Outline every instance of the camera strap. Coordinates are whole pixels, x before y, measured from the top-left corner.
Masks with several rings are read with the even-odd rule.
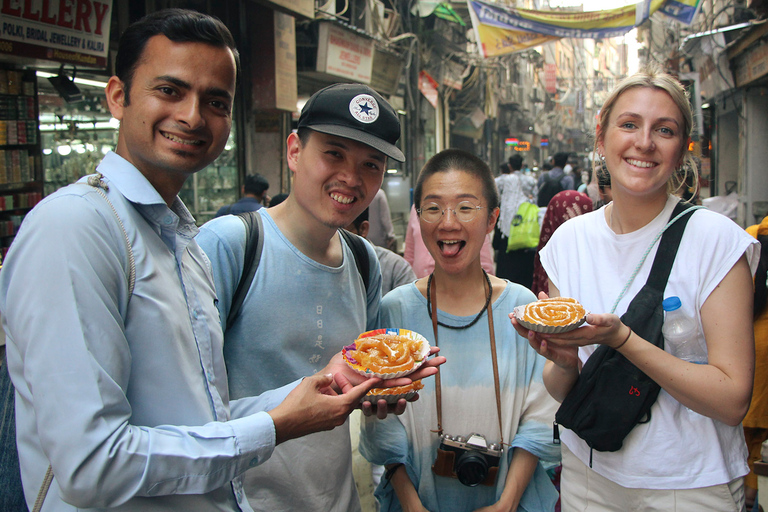
[[[504,444],[503,438],[499,376],[496,352],[496,346],[495,335],[492,312],[492,301],[489,300],[486,305],[490,336],[490,340],[495,391],[500,438],[500,445]],[[433,431],[442,436],[443,432],[442,423],[442,405],[441,388],[440,369],[434,376],[435,381],[437,416],[437,430]],[[438,328],[436,294],[436,286],[432,285],[429,291],[429,300],[431,304],[431,314],[434,336],[434,345],[439,347],[438,340]],[[487,285],[489,289],[487,290],[489,297],[492,295],[492,287],[489,281]],[[432,279],[434,279],[434,274],[431,275]]]

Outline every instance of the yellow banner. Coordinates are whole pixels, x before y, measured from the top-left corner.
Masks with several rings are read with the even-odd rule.
[[[520,51],[556,39],[565,37],[578,38],[602,38],[619,37],[641,23],[662,6],[668,0],[644,0],[637,4],[603,11],[576,12],[570,11],[540,11],[507,7],[476,0],[467,0],[471,18],[483,56],[487,57]]]

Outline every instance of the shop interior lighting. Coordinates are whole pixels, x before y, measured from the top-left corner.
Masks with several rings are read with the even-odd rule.
[[[69,78],[64,71],[64,65],[62,64],[57,75],[48,77],[49,82],[64,100],[68,103],[73,103],[83,101],[84,97],[78,86],[73,81],[76,72],[74,68],[72,73],[73,78]]]
[[[75,77],[71,80],[76,84],[84,85],[101,88],[105,88],[107,84],[106,82],[99,81],[88,79]],[[41,71],[37,71],[36,75],[41,78],[51,78],[57,76],[52,73],[45,72]]]
[[[90,130],[94,129],[99,130],[112,130],[119,127],[119,121],[113,118],[108,121],[84,122],[74,124],[78,130]],[[48,132],[65,131],[70,129],[70,125],[62,123],[44,123],[39,125],[39,130],[42,132]]]

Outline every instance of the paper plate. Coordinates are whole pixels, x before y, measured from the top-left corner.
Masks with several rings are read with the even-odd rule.
[[[371,377],[375,376],[384,379],[389,379],[403,377],[415,371],[425,363],[430,351],[430,346],[428,340],[418,333],[404,329],[388,328],[386,329],[379,329],[365,332],[358,336],[358,339],[384,334],[393,335],[397,335],[421,342],[420,359],[416,359],[414,366],[408,370],[389,373],[383,373],[375,372],[357,362],[353,355],[356,350],[356,346],[354,342],[350,345],[343,348],[342,351],[343,358],[348,365],[359,374]]]
[[[519,305],[513,309],[515,318],[519,324],[528,329],[543,334],[555,334],[568,332],[576,329],[586,322],[586,316],[589,312],[585,310],[585,313],[581,318],[570,324],[559,326],[544,325],[524,320],[524,316],[526,305]]]

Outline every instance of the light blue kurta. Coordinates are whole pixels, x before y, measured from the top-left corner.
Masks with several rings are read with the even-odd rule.
[[[542,372],[545,362],[512,327],[507,315],[517,305],[535,301],[533,294],[519,285],[507,283],[506,289],[493,305],[493,311],[501,394],[503,435],[506,445],[495,487],[465,487],[457,479],[435,476],[431,470],[439,443],[438,435],[431,432],[437,425],[434,379],[426,379],[418,401],[410,405],[402,416],[378,420],[367,419],[361,427],[360,452],[370,461],[377,464],[404,463],[425,507],[432,512],[469,511],[495,503],[502,493],[513,448],[521,448],[537,456],[543,461],[556,462],[560,457],[559,447],[553,444],[552,426],[557,405],[547,392],[542,381]],[[487,316],[485,315],[473,326],[462,331],[439,327],[439,346],[447,361],[441,368],[442,390],[442,425],[445,433],[455,435],[482,434],[490,442],[499,442],[499,432]],[[382,301],[381,326],[410,329],[421,334],[434,344],[432,325],[427,313],[427,302],[413,283],[393,290]],[[556,491],[540,462],[523,496],[518,511],[552,511],[557,498]],[[391,485],[383,479],[376,493],[384,511],[402,510]],[[459,317],[438,312],[440,322],[451,325],[466,325],[473,317]]]

